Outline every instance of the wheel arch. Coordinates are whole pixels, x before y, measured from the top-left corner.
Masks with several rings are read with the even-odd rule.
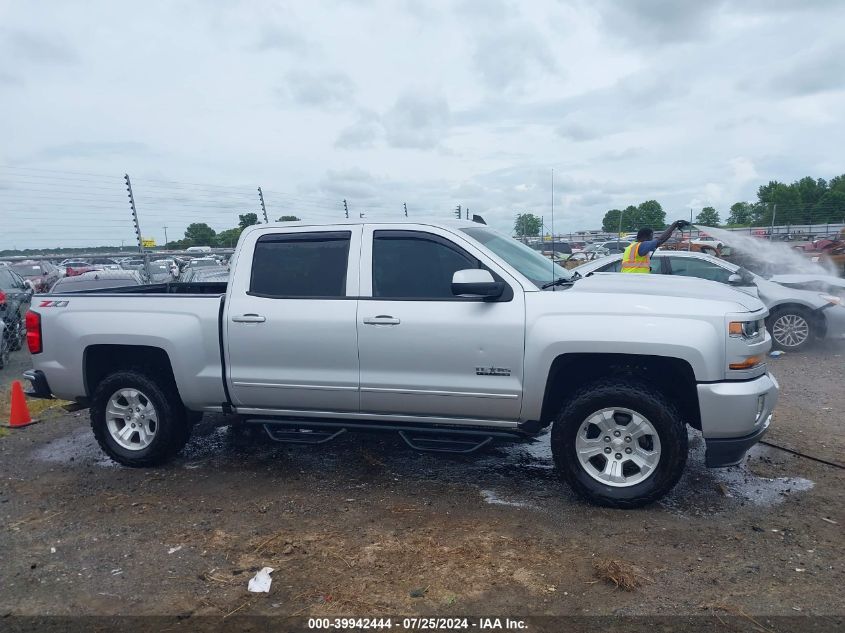
[[[567,353],[557,356],[553,361],[546,380],[540,419],[543,426],[548,426],[554,419],[562,407],[584,386],[601,379],[616,376],[639,379],[657,388],[678,408],[685,422],[694,428],[701,430],[701,421],[696,378],[691,365],[685,360],[666,356],[599,353]]]
[[[791,299],[786,299],[769,307],[769,316],[766,320],[771,335],[771,327],[777,314],[789,310],[793,310],[801,312],[807,315],[815,332],[815,338],[825,338],[827,326],[826,320],[822,311],[823,307],[817,307]]]
[[[164,387],[171,389],[178,395],[178,389],[171,361],[166,351],[160,348],[151,346],[108,344],[97,344],[86,347],[83,353],[83,377],[86,396],[90,399],[101,381],[110,374],[122,370],[134,370],[141,371],[154,380],[163,382]]]

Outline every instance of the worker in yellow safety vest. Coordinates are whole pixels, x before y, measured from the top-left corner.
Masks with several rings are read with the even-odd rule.
[[[651,253],[668,240],[676,229],[682,229],[691,224],[684,220],[677,220],[664,231],[658,238],[654,240],[654,231],[650,228],[641,228],[637,234],[636,241],[629,245],[625,250],[622,257],[621,268],[621,273],[650,273],[650,263]]]

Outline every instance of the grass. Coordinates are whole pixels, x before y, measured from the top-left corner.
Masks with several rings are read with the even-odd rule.
[[[64,412],[61,407],[69,403],[63,400],[56,400],[34,399],[27,398],[27,405],[32,419],[41,421],[45,420],[54,419],[62,415]],[[10,391],[11,387],[4,387],[0,394],[0,424],[7,424],[9,419],[10,409]],[[3,429],[0,429],[0,438],[7,433],[2,433]]]

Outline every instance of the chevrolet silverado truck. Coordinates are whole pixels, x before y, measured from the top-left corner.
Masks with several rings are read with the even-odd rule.
[[[229,282],[177,283],[43,296],[26,316],[27,337],[35,368],[27,373],[31,396],[64,398],[90,408],[91,426],[99,445],[113,460],[127,466],[153,466],[167,461],[187,443],[193,423],[205,412],[231,413],[239,426],[258,425],[274,440],[318,444],[351,430],[397,431],[414,449],[469,452],[495,440],[533,437],[552,424],[548,435],[557,469],[574,490],[594,503],[630,508],[654,501],[672,489],[686,467],[688,426],[704,434],[708,467],[733,465],[768,430],[779,387],[764,363],[771,342],[763,324],[768,312],[758,299],[710,281],[654,275],[596,275],[575,281],[570,273],[518,241],[476,222],[345,222],[334,224],[287,223],[255,225],[244,230],[231,261]]]

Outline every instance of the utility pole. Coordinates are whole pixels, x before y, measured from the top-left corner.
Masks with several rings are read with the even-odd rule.
[[[457,220],[462,218],[461,208],[461,204],[457,205],[457,206],[455,211]]]
[[[773,212],[771,226],[769,239],[772,241],[774,232],[776,214],[777,206],[775,203],[773,206]]]
[[[349,212],[348,208],[347,201],[346,199],[343,199],[343,203],[345,214],[345,216],[348,220],[349,216]]]
[[[136,234],[139,252],[143,252],[142,238],[138,218],[133,192],[129,175],[125,174],[124,178],[126,183],[134,227]]]
[[[166,225],[162,228],[164,228],[165,240],[165,248],[168,242],[167,233],[167,229],[168,227]]]
[[[259,185],[258,191],[262,212],[263,212],[264,222],[267,223],[269,222],[266,209],[262,189]]]
[[[404,211],[404,216],[407,217],[408,217],[408,213],[407,204],[405,203],[403,203]]]
[[[470,219],[470,211],[468,207],[467,207],[465,211],[467,221],[468,220]]]
[[[551,172],[551,225],[552,257],[551,259],[552,263],[552,270],[554,270],[554,264],[555,244],[556,240],[555,233],[555,205],[554,170],[552,167]],[[555,288],[553,285],[552,287],[553,291]]]
[[[691,251],[692,237],[693,208],[690,208],[690,234],[688,244],[688,251]]]

